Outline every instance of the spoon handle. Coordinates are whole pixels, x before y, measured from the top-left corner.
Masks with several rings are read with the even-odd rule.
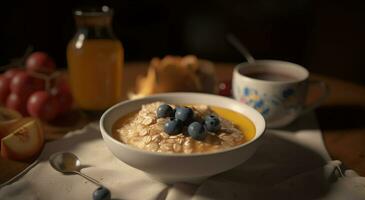
[[[242,55],[247,59],[248,63],[253,64],[255,63],[255,60],[251,54],[247,49],[239,40],[236,36],[232,34],[228,34],[226,37],[230,44],[234,46],[241,54]]]
[[[99,186],[103,186],[100,182],[87,175],[77,171],[74,172],[76,173],[88,180]]]

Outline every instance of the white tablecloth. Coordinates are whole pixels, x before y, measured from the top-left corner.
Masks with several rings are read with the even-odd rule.
[[[68,151],[75,153],[80,159],[84,166],[82,172],[98,180],[108,187],[111,191],[113,199],[165,199],[169,200],[182,199],[192,199],[196,200],[211,199],[316,199],[365,199],[365,178],[357,175],[354,171],[348,170],[345,177],[338,179],[335,168],[339,165],[340,161],[330,161],[330,157],[324,147],[321,134],[313,114],[302,117],[284,130],[268,130],[267,137],[255,155],[242,165],[231,170],[210,178],[199,185],[182,184],[168,185],[157,182],[142,172],[129,166],[115,158],[104,144],[96,123],[88,125],[84,129],[70,133],[63,139],[47,143],[40,157],[39,162],[24,175],[10,184],[0,189],[0,199],[48,199],[91,199],[92,193],[97,186],[77,175],[64,175],[54,170],[48,163],[48,158],[53,152]]]

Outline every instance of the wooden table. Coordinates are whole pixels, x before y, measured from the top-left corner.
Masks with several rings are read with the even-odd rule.
[[[333,159],[337,159],[342,161],[346,167],[356,170],[360,175],[365,176],[365,87],[348,82],[339,80],[335,78],[313,74],[310,79],[317,79],[325,81],[330,87],[331,93],[328,99],[316,111],[320,127],[323,133],[323,138],[327,149]],[[127,91],[130,91],[133,87],[137,76],[145,74],[147,67],[147,63],[138,62],[128,63],[125,68],[123,89],[124,93],[124,99],[127,98]],[[4,182],[26,168],[30,163],[23,162],[9,161],[0,159],[0,183]],[[216,69],[219,81],[227,80],[231,80],[232,71],[235,64],[221,63],[216,63]],[[48,141],[60,138],[71,129],[66,127],[58,129],[48,129],[46,136]],[[88,121],[96,120],[87,116],[80,123],[81,125]]]

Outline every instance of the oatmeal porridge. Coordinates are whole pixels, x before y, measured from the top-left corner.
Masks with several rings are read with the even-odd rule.
[[[137,112],[132,113],[118,120],[113,126],[113,137],[118,140],[126,144],[142,149],[155,152],[184,153],[194,153],[218,151],[239,145],[253,138],[255,131],[255,127],[251,121],[246,117],[233,111],[224,108],[202,105],[184,105],[186,106],[168,104],[161,102],[153,102],[155,103],[146,104]]]

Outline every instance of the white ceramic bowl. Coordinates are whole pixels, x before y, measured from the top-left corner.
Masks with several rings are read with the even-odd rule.
[[[261,142],[265,131],[265,121],[261,114],[252,108],[232,99],[215,95],[196,93],[165,93],[134,100],[125,101],[115,105],[107,110],[102,116],[100,120],[100,127],[103,139],[110,150],[118,159],[135,168],[143,171],[154,178],[165,183],[184,182],[189,182],[191,183],[198,182],[208,177],[228,170],[237,166],[245,161],[253,155]],[[163,101],[172,104],[202,104],[223,107],[235,111],[244,115],[250,119],[254,124],[256,128],[256,132],[254,138],[247,142],[230,149],[222,151],[208,153],[178,154],[150,152],[127,145],[117,140],[112,137],[112,125],[120,118],[131,112],[139,110],[143,104],[151,103],[156,101]]]

